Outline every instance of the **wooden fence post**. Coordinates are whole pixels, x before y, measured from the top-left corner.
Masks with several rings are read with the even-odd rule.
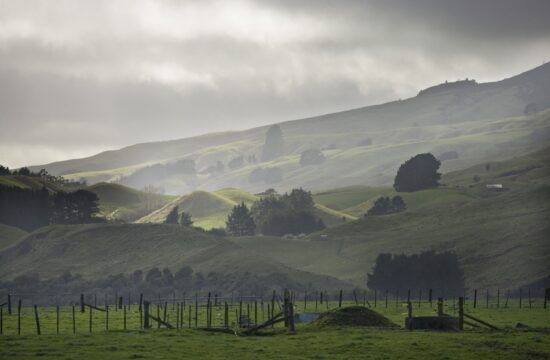
[[[85,310],[84,294],[80,294],[80,310],[82,314],[83,312],[84,314]]]
[[[489,289],[486,289],[486,308],[489,308]]]
[[[192,324],[192,305],[189,305],[188,308],[188,328],[191,328]]]
[[[75,311],[75,307],[73,303],[72,308],[72,322],[73,334],[76,334],[76,326]]]
[[[418,305],[419,309],[421,307],[422,291],[421,287],[419,290]]]
[[[139,309],[140,313],[142,311],[143,297],[143,293],[140,293],[139,305]]]
[[[18,305],[17,314],[18,316],[17,321],[17,327],[18,335],[20,335],[21,331],[21,299],[19,299],[18,301]]]
[[[59,332],[60,318],[60,307],[58,306],[56,306],[56,333],[58,336]]]
[[[180,316],[180,305],[178,302],[176,309],[176,329],[179,329],[180,327],[180,320],[179,322]]]
[[[123,296],[120,296],[118,299],[118,308],[121,309],[122,309],[123,305]]]
[[[385,295],[385,308],[388,308],[388,290],[386,290]]]
[[[143,309],[144,317],[143,328],[145,329],[149,329],[150,327],[150,302],[148,301],[144,301],[143,304]]]
[[[11,294],[8,294],[7,297],[8,314],[8,315],[12,315],[12,309],[11,298]]]
[[[408,328],[411,332],[413,329],[413,313],[412,304],[410,300],[408,302],[407,300],[408,312]]]
[[[430,306],[432,309],[433,305],[433,292],[431,288],[429,290],[429,300]]]
[[[377,305],[377,291],[375,288],[374,297],[374,306],[376,309]]]
[[[0,335],[4,334],[3,333],[3,306],[0,306]]]
[[[358,305],[358,300],[355,288],[353,291],[353,293],[355,304],[356,305]]]
[[[107,304],[105,307],[106,318],[105,325],[105,330],[108,331],[109,329],[109,307]],[[141,321],[142,321],[140,317],[140,327],[142,326]]]
[[[477,306],[477,289],[475,289],[474,292],[474,297],[473,308],[475,309]]]
[[[547,302],[550,297],[550,288],[546,288],[545,290],[544,301],[544,309],[547,309]]]
[[[341,289],[339,293],[339,303],[338,307],[341,308],[342,306],[342,300],[343,294],[343,290]]]
[[[529,287],[528,292],[529,307],[531,310],[532,306],[531,290]]]
[[[320,302],[320,305],[322,305],[324,300],[323,297],[323,291],[321,291],[319,292],[320,300],[319,298]]]
[[[441,298],[438,298],[437,308],[437,312],[439,317],[443,316],[444,311],[443,310],[444,305],[443,302],[443,298],[439,297]]]
[[[92,333],[92,322],[93,310],[91,306],[89,308],[89,332]]]
[[[254,305],[254,325],[256,326],[258,323],[258,304],[256,299],[255,298]]]
[[[226,329],[229,328],[229,309],[228,304],[229,303],[225,302],[224,307],[224,326]]]
[[[464,326],[464,299],[463,297],[459,297],[459,330],[463,330]]]
[[[498,288],[497,291],[497,308],[500,308],[500,288]]]
[[[290,331],[294,332],[295,330],[294,311],[294,305],[291,301],[288,305],[289,309],[289,314],[288,312],[289,320],[289,325]]]
[[[41,333],[40,322],[38,312],[37,305],[34,305],[34,311],[36,326],[37,335],[40,335]]]
[[[407,294],[407,302],[410,302],[410,295],[411,291],[412,290],[408,289]]]
[[[126,310],[127,308],[124,304],[123,309],[123,329],[126,330],[127,330],[127,312]]]

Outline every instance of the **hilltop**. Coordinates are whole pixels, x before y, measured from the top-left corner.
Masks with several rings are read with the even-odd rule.
[[[390,186],[398,165],[416,153],[431,152],[436,156],[453,151],[457,156],[442,163],[443,172],[458,170],[487,161],[503,160],[513,156],[519,156],[543,148],[550,138],[550,101],[547,95],[550,91],[550,63],[508,79],[491,83],[459,82],[439,85],[426,89],[413,98],[304,119],[279,123],[284,137],[283,155],[267,162],[259,162],[260,157],[268,126],[243,131],[218,133],[170,141],[138,144],[118,150],[105,152],[87,158],[71,160],[33,167],[32,169],[46,168],[50,173],[63,175],[70,179],[86,178],[91,183],[105,181],[127,183],[139,188],[144,185],[163,186],[168,193],[180,195],[199,189],[210,191],[230,187],[256,193],[272,186],[282,192],[297,187],[319,190],[362,184],[373,186]],[[300,165],[300,154],[307,149],[320,149],[326,159],[322,164],[305,166]],[[253,181],[252,173],[267,168],[279,168],[281,179],[270,178],[265,181]],[[124,178],[155,164],[155,177],[143,176],[144,184],[136,174],[130,182]],[[182,160],[194,162],[195,170],[188,166],[184,172],[178,173],[173,164]],[[173,168],[164,175],[159,174],[168,163]]]

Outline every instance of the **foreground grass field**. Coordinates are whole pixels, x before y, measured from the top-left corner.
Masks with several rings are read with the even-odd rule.
[[[42,318],[43,335],[37,336],[34,332],[34,318],[30,308],[25,308],[22,325],[26,330],[19,336],[15,334],[15,316],[4,316],[4,335],[0,337],[0,359],[96,359],[100,358],[113,359],[159,359],[203,358],[212,359],[425,359],[550,359],[550,310],[541,309],[539,301],[537,308],[509,308],[467,309],[468,312],[489,321],[503,329],[502,331],[475,330],[469,329],[463,332],[409,331],[401,329],[387,330],[372,328],[321,327],[314,324],[299,324],[294,334],[280,328],[267,330],[256,336],[236,336],[232,334],[216,333],[186,328],[177,330],[157,329],[139,330],[139,313],[134,305],[127,325],[129,330],[123,331],[122,311],[110,312],[110,332],[104,330],[104,313],[95,312],[93,334],[88,333],[89,313],[76,314],[78,331],[74,336],[72,332],[70,308],[64,308],[62,326],[59,336],[55,334],[55,317],[53,309],[45,309]],[[406,312],[402,303],[389,302],[387,309],[383,303],[375,309],[401,326]],[[426,302],[414,305],[416,314],[432,314],[434,309]],[[513,329],[517,321],[529,325],[528,329]],[[322,304],[309,303],[306,311],[313,311]],[[168,304],[168,317],[175,316],[174,309]],[[452,303],[448,302],[446,311],[452,313]],[[303,310],[303,306],[297,305],[297,311]],[[330,303],[332,309],[337,303]]]

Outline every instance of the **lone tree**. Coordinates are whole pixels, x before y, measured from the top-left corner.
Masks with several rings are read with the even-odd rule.
[[[180,215],[179,222],[181,225],[189,227],[193,225],[193,221],[191,216],[189,213],[183,212]]]
[[[256,226],[249,210],[243,201],[242,203],[233,207],[232,211],[228,217],[226,223],[227,232],[233,236],[241,236],[254,235],[255,230]]]
[[[167,224],[177,224],[178,222],[178,206],[175,206],[166,217],[165,222]]]
[[[278,125],[272,125],[266,133],[265,143],[262,150],[262,161],[266,162],[276,158],[283,154],[283,146],[284,144],[282,131]]]
[[[394,187],[397,192],[412,192],[425,189],[437,187],[441,174],[437,172],[440,166],[440,162],[430,153],[426,153],[422,154],[419,154],[408,160],[400,166],[394,181]]]

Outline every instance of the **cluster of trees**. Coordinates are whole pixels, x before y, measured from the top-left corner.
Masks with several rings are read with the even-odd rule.
[[[191,227],[193,225],[193,221],[191,216],[189,213],[183,212],[179,213],[179,209],[178,206],[175,206],[166,217],[165,222],[167,224],[179,224],[183,226]]]
[[[88,223],[104,221],[103,219],[96,216],[99,211],[98,203],[99,199],[95,193],[84,190],[79,190],[72,192],[66,192],[60,191],[52,195],[44,188],[37,190],[25,189],[14,187],[0,187],[0,222],[12,226],[18,227],[25,230],[30,231],[49,224],[65,224]]]
[[[441,174],[437,172],[441,163],[430,153],[426,153],[416,155],[401,165],[394,180],[394,187],[397,192],[412,192],[425,189],[437,187]]]
[[[406,205],[403,199],[399,196],[396,196],[392,198],[386,197],[381,197],[376,200],[373,207],[367,211],[367,215],[383,215],[395,213],[400,212],[406,210]]]
[[[0,176],[8,176],[13,175],[35,177],[39,177],[50,183],[57,185],[63,186],[70,185],[78,185],[76,186],[86,185],[86,181],[82,178],[81,181],[70,181],[66,179],[61,176],[55,176],[50,174],[44,169],[42,169],[38,172],[32,172],[28,167],[23,167],[17,170],[11,170],[6,166],[0,165]]]
[[[226,229],[228,234],[235,236],[244,236],[253,235],[257,232],[265,235],[280,236],[288,234],[294,234],[309,233],[324,229],[325,225],[321,219],[315,216],[315,212],[314,203],[310,192],[300,189],[294,189],[289,193],[282,195],[277,194],[272,188],[262,194],[262,197],[253,204],[250,210],[244,203],[244,202],[234,207],[226,222]]]
[[[274,288],[287,288],[291,290],[300,291],[311,288],[310,284],[299,283],[296,279],[291,278],[289,274],[265,274],[254,272],[213,272],[203,273],[195,271],[188,266],[184,266],[174,271],[167,268],[154,268],[146,270],[138,270],[127,274],[121,273],[109,275],[101,278],[91,279],[67,271],[56,277],[43,279],[36,273],[23,275],[9,281],[0,281],[0,291],[24,294],[33,294],[33,301],[37,303],[55,305],[69,305],[78,301],[81,293],[85,294],[87,303],[94,304],[94,297],[99,305],[103,304],[106,295],[112,305],[115,295],[123,296],[125,304],[130,293],[133,303],[139,300],[139,293],[143,294],[145,299],[172,298],[176,290],[179,298],[183,292],[192,297],[197,293],[206,293],[215,289],[218,296],[229,296],[233,294],[237,300],[240,295],[247,296],[251,294],[270,296]]]
[[[429,251],[408,256],[404,255],[381,254],[377,257],[372,274],[368,274],[367,286],[372,290],[384,291],[387,290],[397,290],[403,293],[410,289],[440,289],[444,291],[446,295],[462,295],[465,287],[463,270],[460,265],[456,254],[451,252],[436,253],[433,251]]]

